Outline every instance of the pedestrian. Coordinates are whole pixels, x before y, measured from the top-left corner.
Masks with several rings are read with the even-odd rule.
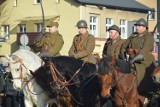
[[[46,27],[49,27],[49,33],[46,34],[42,37],[36,39],[35,42],[35,46],[39,48],[40,48],[40,52],[39,56],[41,57],[45,57],[50,56],[51,58],[51,56],[55,57],[56,56],[60,56],[60,50],[62,49],[64,42],[61,34],[59,34],[58,27],[59,26],[58,22],[50,22],[50,24]]]
[[[83,60],[86,62],[90,62],[91,63],[96,64],[96,60],[92,52],[94,51],[95,45],[95,37],[93,35],[89,34],[88,30],[86,29],[88,28],[87,23],[85,20],[79,20],[76,26],[77,26],[79,34],[75,35],[75,37],[74,37],[72,45],[68,53],[69,53],[69,56]]]

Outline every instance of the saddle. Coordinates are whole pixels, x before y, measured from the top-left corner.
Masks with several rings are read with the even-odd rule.
[[[124,61],[125,60],[116,59],[116,63],[119,68],[121,69],[123,73],[130,73],[131,71],[131,67],[132,69],[130,62]]]

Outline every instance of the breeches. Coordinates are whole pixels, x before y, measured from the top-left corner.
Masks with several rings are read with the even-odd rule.
[[[143,64],[138,64],[136,63],[135,65],[137,73],[138,84],[140,84],[140,83],[144,77],[145,73],[146,66]]]

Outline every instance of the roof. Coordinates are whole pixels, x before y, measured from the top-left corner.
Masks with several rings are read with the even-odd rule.
[[[120,9],[134,11],[146,12],[147,13],[149,11],[154,11],[154,9],[152,9],[134,0],[75,0],[78,2],[83,4],[87,4],[100,6],[104,6],[108,8],[111,8]]]
[[[18,21],[41,21],[42,20],[42,16],[30,16],[32,17],[27,17],[17,20]],[[59,15],[54,15],[56,16],[45,16],[45,20],[49,20],[53,19],[53,20],[59,17]]]

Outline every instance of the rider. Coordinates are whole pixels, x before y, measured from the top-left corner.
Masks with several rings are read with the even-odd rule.
[[[59,26],[58,22],[50,22],[50,24],[46,27],[50,27],[49,28],[50,33],[47,33],[47,34],[40,38],[36,38],[35,41],[35,46],[41,48],[41,51],[39,56],[43,57],[50,56],[59,56],[60,54],[60,50],[62,49],[64,42],[61,34],[59,34],[58,30],[58,26]]]
[[[140,83],[143,78],[145,74],[145,72],[147,68],[151,68],[154,67],[155,61],[153,54],[152,56],[152,51],[154,47],[154,39],[152,34],[148,32],[148,26],[146,21],[142,18],[135,23],[136,28],[136,32],[131,35],[124,43],[122,46],[121,51],[121,58],[124,59],[126,58],[125,55],[126,52],[129,57],[127,59],[131,64],[133,67],[137,72],[138,84]]]
[[[77,25],[79,34],[76,35],[73,40],[73,43],[68,53],[69,53],[69,56],[84,60],[84,61],[89,62],[95,64],[96,64],[96,60],[93,54],[92,53],[95,47],[95,40],[94,36],[88,33],[87,28],[88,28],[87,23],[85,20],[82,20],[78,21]]]
[[[121,39],[120,33],[121,35],[119,27],[116,25],[114,25],[112,26],[108,29],[109,33],[109,36],[111,37],[109,37],[104,45],[102,57],[105,57],[109,55],[114,56],[117,58],[119,58],[120,49],[122,45],[122,44],[124,41],[125,40]]]

